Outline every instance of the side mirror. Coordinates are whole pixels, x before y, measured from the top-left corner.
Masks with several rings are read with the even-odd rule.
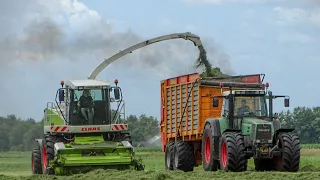
[[[115,100],[119,100],[120,98],[120,90],[117,86],[115,89],[114,87],[114,96]]]
[[[289,107],[289,98],[285,98],[284,101],[284,105],[285,107]]]
[[[213,107],[218,107],[219,105],[219,99],[215,97],[213,99]]]
[[[62,102],[64,101],[64,91],[65,90],[61,89],[59,91],[59,101]]]

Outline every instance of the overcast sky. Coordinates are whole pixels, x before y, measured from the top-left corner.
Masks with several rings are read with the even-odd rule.
[[[320,96],[305,96],[316,92],[320,87],[317,77],[320,66],[319,54],[320,36],[320,1],[304,0],[142,0],[135,1],[121,0],[114,1],[108,0],[84,0],[80,1],[64,0],[15,0],[7,1],[3,0],[0,10],[0,54],[1,102],[0,115],[4,116],[12,113],[22,118],[30,117],[40,121],[47,101],[54,101],[56,91],[61,80],[86,78],[89,74],[102,60],[127,47],[143,40],[166,34],[189,31],[200,36],[208,52],[209,59],[213,65],[221,68],[223,72],[236,75],[256,73],[265,73],[271,89],[274,93],[291,95],[291,108],[298,106],[319,106]],[[160,117],[160,80],[172,76],[195,72],[194,65],[198,51],[190,41],[180,40],[174,40],[146,47],[117,61],[105,69],[97,78],[113,81],[116,77],[123,90],[127,113],[138,115],[142,113],[153,116]],[[283,100],[277,100],[275,112],[285,110],[283,106]]]

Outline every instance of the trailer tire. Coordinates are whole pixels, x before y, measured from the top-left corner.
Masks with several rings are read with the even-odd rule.
[[[174,154],[174,146],[175,142],[171,142],[173,141],[169,142],[166,146],[165,155],[165,168],[169,170],[173,170],[173,166]]]
[[[212,130],[210,124],[207,124],[205,127],[203,134],[202,143],[202,149],[201,147],[202,153],[202,162],[204,171],[217,171],[219,162],[218,160],[214,159],[213,152],[214,154],[214,146],[218,146],[219,144],[218,145],[215,141],[214,143],[214,139],[212,136]]]
[[[38,143],[36,143],[37,145],[37,147],[33,149],[32,153],[31,162],[32,160],[31,166],[32,164],[32,173],[35,174],[42,174],[42,170],[41,157],[41,152],[40,147]]]
[[[195,157],[193,144],[181,140],[177,140],[179,141],[176,141],[173,147],[174,154],[173,165],[173,169],[176,170],[181,170],[185,172],[193,171],[194,167],[196,163],[196,159]]]
[[[277,138],[279,142],[279,147],[281,154],[280,156],[274,157],[274,160],[276,165],[276,169],[279,171],[297,172],[299,170],[300,162],[300,144],[299,137],[295,134],[292,132],[287,132],[285,133],[280,133]]]
[[[225,171],[230,171],[237,172],[246,171],[247,169],[247,160],[245,152],[245,148],[244,139],[241,133],[235,132],[227,132],[222,135],[219,145],[220,149],[219,154],[220,164],[220,168]]]

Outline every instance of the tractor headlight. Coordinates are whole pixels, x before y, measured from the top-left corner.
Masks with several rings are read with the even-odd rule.
[[[256,140],[256,143],[261,143],[261,140]]]

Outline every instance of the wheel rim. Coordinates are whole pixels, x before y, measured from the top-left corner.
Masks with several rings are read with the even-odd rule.
[[[206,163],[209,163],[210,162],[211,150],[211,146],[209,137],[206,137],[205,144],[205,153],[204,151],[205,159]]]
[[[43,166],[45,168],[47,168],[47,157],[46,152],[46,148],[44,145],[42,152]]]
[[[221,160],[223,167],[226,167],[227,163],[227,147],[226,142],[223,142],[221,152]]]

